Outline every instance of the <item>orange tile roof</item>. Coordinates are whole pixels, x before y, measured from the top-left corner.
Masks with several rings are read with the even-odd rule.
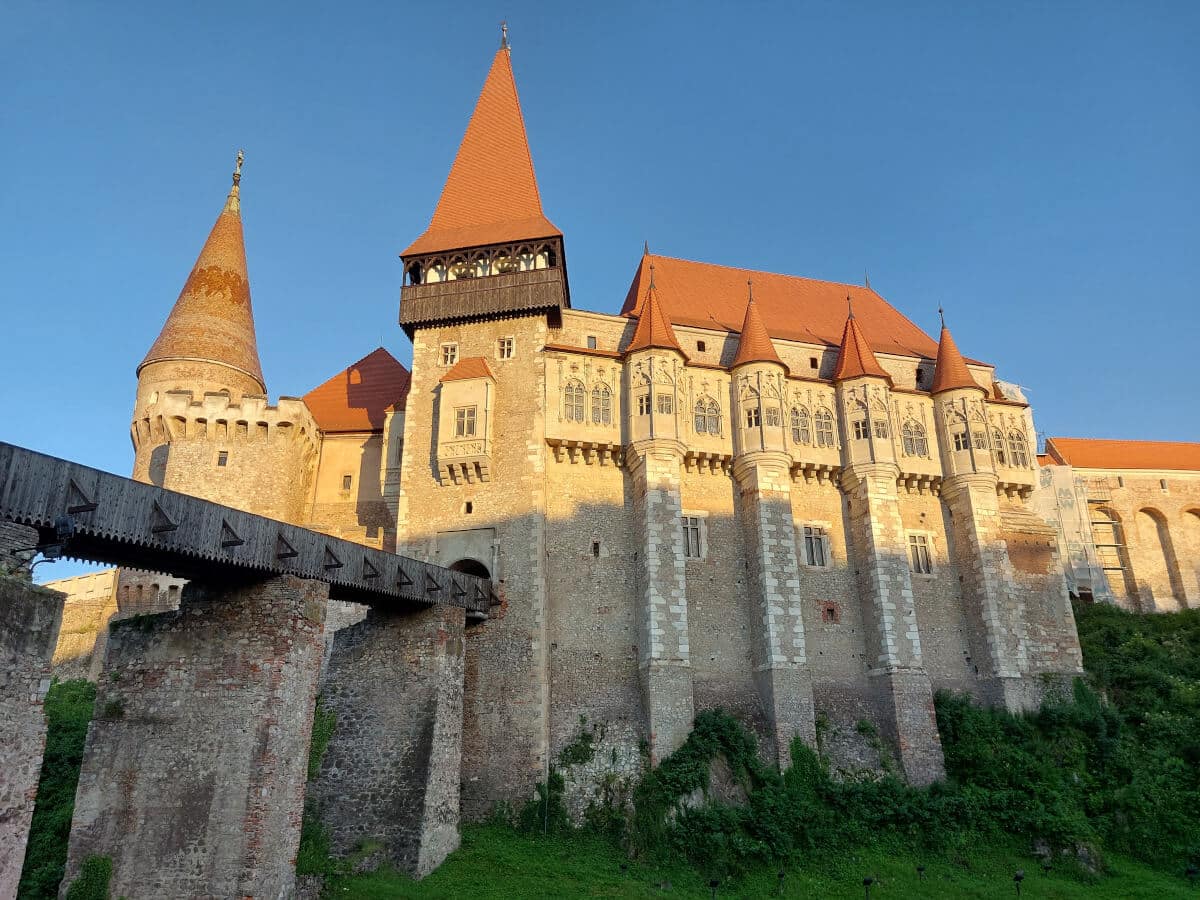
[[[637,315],[638,321],[630,343],[625,352],[655,348],[676,350],[683,355],[683,351],[665,314],[659,301],[657,285],[652,274],[648,283],[647,294],[640,311]]]
[[[647,254],[641,260],[620,313],[634,316],[644,297],[650,262],[657,266],[662,307],[673,324],[737,332],[743,319],[746,279],[753,278],[755,301],[768,334],[775,339],[839,346],[844,324],[845,299],[848,292],[852,295],[860,327],[875,351],[933,359],[937,348],[933,340],[872,289],[799,277],[759,272]]]
[[[150,363],[175,359],[204,360],[223,364],[249,375],[266,391],[256,341],[240,209],[240,189],[235,183],[158,337],[138,367],[138,371]]]
[[[769,362],[776,363],[786,368],[776,351],[760,315],[754,299],[752,295],[747,304],[736,353],[731,365],[735,368],[740,365],[751,362]]]
[[[1053,437],[1046,440],[1046,453],[1051,459],[1051,464],[1059,463],[1081,468],[1200,471],[1200,443],[1089,439]]]
[[[544,216],[508,50],[504,47],[497,52],[428,229],[400,255],[406,256],[561,235],[560,231]]]
[[[445,382],[487,377],[495,380],[495,376],[485,358],[477,356],[463,358],[452,367],[446,374],[441,377],[440,382]]]
[[[948,328],[942,325],[936,359],[934,378],[931,393],[935,394],[947,390],[966,387],[983,389],[971,375],[963,358],[956,345]]]
[[[862,376],[876,376],[890,380],[890,376],[880,365],[857,322],[857,318],[851,313],[846,320],[841,342],[837,363],[833,377],[835,381],[839,381]]]
[[[410,371],[384,348],[379,348],[340,372],[302,397],[322,432],[353,432],[382,430],[387,410],[404,410],[411,380]]]

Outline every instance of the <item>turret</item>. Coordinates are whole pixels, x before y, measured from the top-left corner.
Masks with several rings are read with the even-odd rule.
[[[748,302],[735,356],[731,364],[734,419],[735,455],[766,451],[785,452],[786,400],[786,386],[787,368],[778,355],[770,338],[753,297],[753,283],[748,279]]]
[[[980,473],[994,477],[994,468],[991,454],[986,404],[987,390],[974,380],[943,319],[941,329],[932,389],[936,425],[938,429],[945,478]]]
[[[878,362],[850,307],[841,340],[834,376],[845,433],[843,444],[843,467],[865,464],[895,464],[895,453],[889,411],[891,378]],[[852,299],[847,295],[847,305]]]
[[[679,442],[682,436],[681,417],[687,410],[680,410],[680,383],[686,358],[659,300],[654,279],[654,265],[650,264],[650,280],[644,300],[637,314],[637,326],[625,352],[627,363],[627,397],[626,408],[629,412],[629,439],[634,444],[648,440]]]

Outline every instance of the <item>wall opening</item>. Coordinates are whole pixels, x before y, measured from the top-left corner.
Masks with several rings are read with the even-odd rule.
[[[477,560],[468,558],[464,558],[455,562],[448,567],[449,569],[487,579],[491,579],[491,575],[486,565]]]

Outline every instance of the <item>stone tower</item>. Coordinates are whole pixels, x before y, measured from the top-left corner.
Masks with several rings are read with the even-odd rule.
[[[255,334],[240,207],[241,153],[224,205],[162,329],[137,370],[138,383],[131,432],[135,453],[133,478],[290,522],[302,522],[312,480],[318,434],[304,402],[285,397],[277,407],[268,405]]]

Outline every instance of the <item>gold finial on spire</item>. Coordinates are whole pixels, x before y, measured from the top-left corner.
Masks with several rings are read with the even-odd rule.
[[[508,28],[506,20],[502,20],[501,25],[502,38],[501,39],[501,49],[510,49],[507,36]]]

